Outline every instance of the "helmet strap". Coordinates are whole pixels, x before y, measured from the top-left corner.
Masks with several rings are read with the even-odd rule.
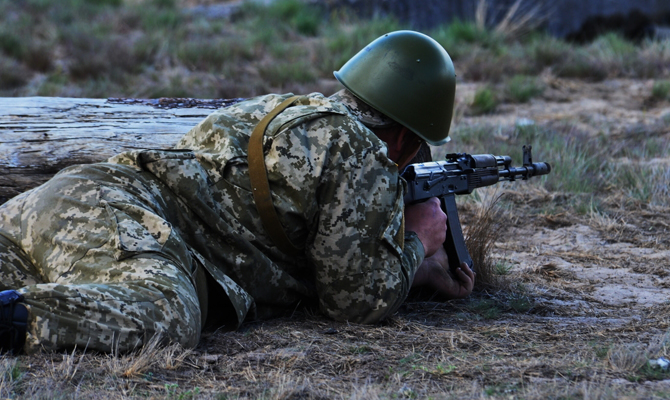
[[[373,129],[373,132],[383,141],[387,144],[388,150],[388,156],[398,165],[400,172],[411,161],[419,150],[424,141],[419,137],[401,124],[390,128],[381,128]]]
[[[418,152],[424,140],[412,132],[404,126],[398,135],[399,139],[401,152],[398,160],[394,160],[398,165],[399,171],[403,170],[415,156]]]

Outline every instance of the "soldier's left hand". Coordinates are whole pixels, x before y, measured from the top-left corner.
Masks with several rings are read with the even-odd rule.
[[[464,298],[470,295],[473,289],[475,280],[475,273],[470,269],[466,263],[462,263],[460,267],[455,272],[456,276],[453,276],[449,271],[448,257],[444,248],[440,248],[433,256],[426,258],[420,266],[415,275],[414,281],[412,287],[417,286],[426,285],[434,289],[444,296],[450,299]]]

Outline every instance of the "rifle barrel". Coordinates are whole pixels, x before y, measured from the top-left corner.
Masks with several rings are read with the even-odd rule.
[[[513,167],[505,169],[499,170],[499,177],[504,180],[514,181],[517,177],[521,177],[522,180],[524,180],[534,176],[546,175],[551,172],[551,167],[549,163],[543,162],[538,162],[527,165],[520,167]]]

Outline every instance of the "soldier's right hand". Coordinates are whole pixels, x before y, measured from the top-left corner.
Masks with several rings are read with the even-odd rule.
[[[415,232],[424,246],[425,253],[425,257],[431,257],[443,244],[446,239],[446,225],[447,217],[440,207],[440,202],[437,197],[433,197],[424,202],[406,206],[405,211],[405,226],[406,230]]]

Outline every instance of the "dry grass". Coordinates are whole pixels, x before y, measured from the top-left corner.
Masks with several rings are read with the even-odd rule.
[[[475,15],[475,22],[476,26],[483,30],[490,29],[494,32],[509,40],[517,39],[535,30],[551,16],[547,6],[548,2],[544,1],[535,2],[531,7],[522,7],[524,0],[515,0],[507,10],[504,16],[492,27],[489,26],[489,7],[488,0],[478,0]]]
[[[469,216],[464,234],[466,245],[471,256],[477,273],[476,286],[478,290],[489,288],[500,288],[502,284],[502,276],[496,268],[499,264],[500,260],[493,258],[491,251],[498,239],[506,234],[508,221],[504,217],[499,202],[504,194],[498,193],[486,196],[474,206],[474,212]]]
[[[343,10],[335,10],[328,14],[314,2],[295,0],[278,0],[269,5],[262,2],[243,2],[230,17],[211,18],[204,13],[187,12],[181,7],[198,3],[166,0],[63,0],[59,2],[1,0],[0,8],[0,94],[7,96],[121,97],[178,97],[221,98],[248,97],[269,92],[330,92],[336,86],[331,73],[369,42],[388,31],[411,28],[391,17],[364,21]],[[577,46],[533,31],[551,15],[549,2],[514,1],[499,21],[492,25],[487,1],[479,0],[476,21],[458,21],[426,31],[444,45],[454,60],[459,76],[471,80],[500,82],[518,75],[538,75],[550,67],[559,76],[593,79],[621,76],[663,79],[669,76],[670,47],[667,40],[644,42],[638,46],[614,36],[599,39],[592,44]],[[220,3],[203,0],[200,4]]]
[[[655,309],[647,321],[639,322],[626,313],[618,315],[628,323],[594,325],[578,324],[581,317],[541,318],[530,315],[510,315],[484,322],[461,301],[453,304],[408,303],[399,314],[382,326],[362,326],[339,323],[302,315],[293,318],[250,324],[243,331],[207,336],[195,351],[179,351],[166,347],[151,352],[152,357],[161,360],[179,358],[183,361],[170,367],[162,362],[153,362],[140,374],[124,375],[125,368],[117,369],[116,357],[92,354],[23,356],[15,359],[2,359],[2,375],[6,377],[9,371],[18,369],[22,375],[18,380],[1,380],[0,391],[4,396],[66,398],[155,398],[250,399],[446,398],[478,399],[487,398],[519,398],[534,399],[567,397],[613,399],[628,395],[632,398],[659,398],[670,393],[654,385],[634,384],[635,379],[648,380],[654,375],[639,375],[639,367],[646,363],[652,347],[657,351],[654,356],[667,355],[667,347],[658,346],[658,336],[640,335],[634,344],[609,345],[610,340],[625,343],[632,330],[651,333],[667,327],[668,307]],[[577,323],[566,332],[567,321]]]

